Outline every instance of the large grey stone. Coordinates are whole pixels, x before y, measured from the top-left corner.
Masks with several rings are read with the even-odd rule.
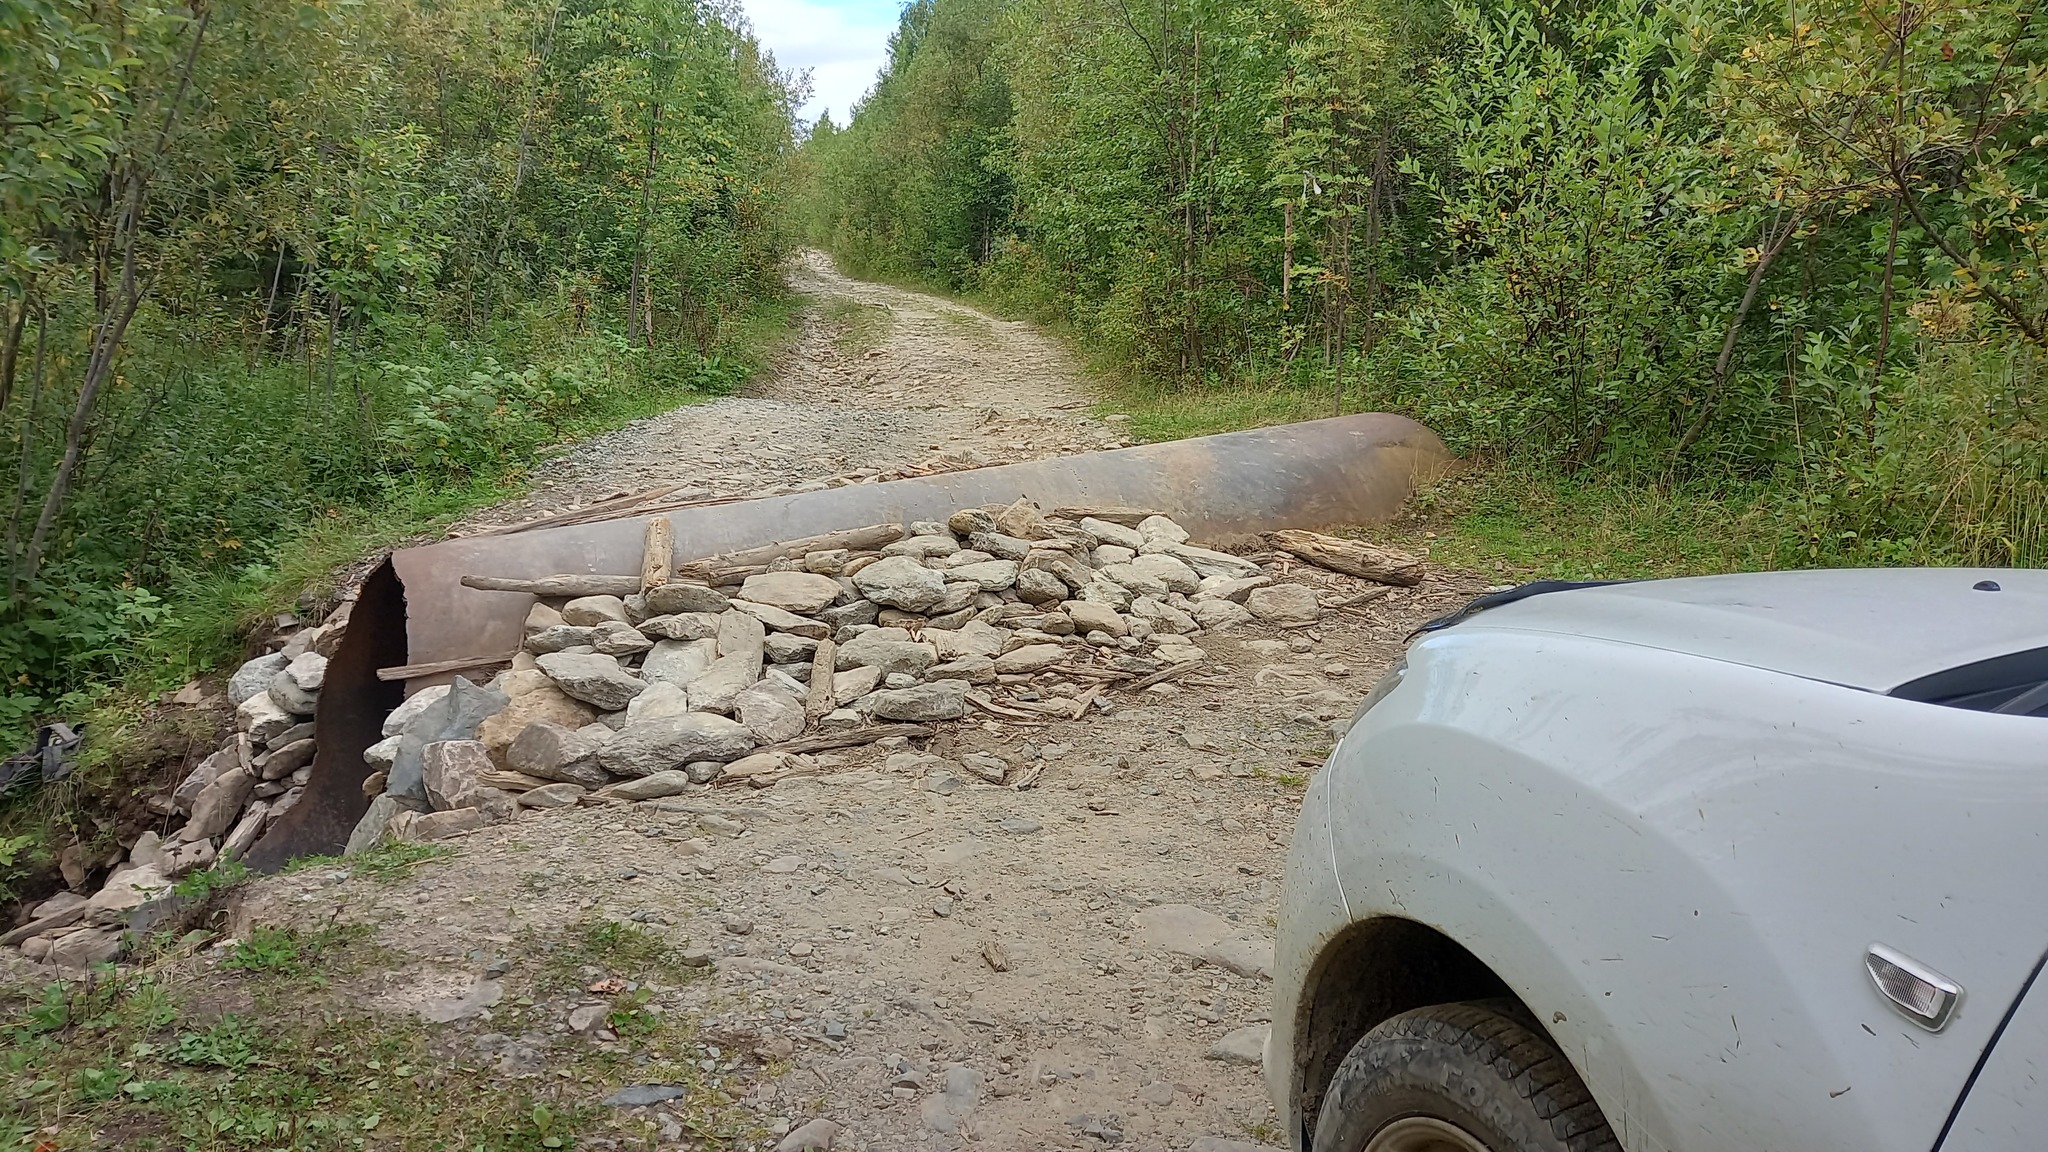
[[[1252,622],[1255,618],[1245,606],[1226,599],[1203,600],[1197,599],[1190,606],[1190,613],[1195,622],[1203,628],[1214,631],[1225,631],[1237,626]]]
[[[390,821],[398,812],[407,810],[396,797],[386,794],[372,798],[368,809],[352,831],[343,852],[344,858],[351,858],[374,847],[382,841]]]
[[[1148,546],[1146,552],[1157,552],[1172,556],[1184,562],[1203,578],[1220,577],[1235,579],[1253,578],[1261,574],[1257,564],[1242,557],[1185,544]]]
[[[305,652],[293,657],[283,670],[296,687],[305,691],[317,693],[324,684],[324,677],[328,661],[326,657],[313,652]]]
[[[731,603],[733,610],[753,617],[771,631],[816,639],[828,638],[832,631],[831,627],[817,620],[797,614],[776,606],[734,599]],[[796,575],[791,572],[782,575]]]
[[[993,667],[998,674],[1007,675],[1035,673],[1051,667],[1064,659],[1064,650],[1059,644],[1034,644],[1020,647],[1004,653],[994,658]]]
[[[1232,936],[1211,943],[1197,955],[1202,961],[1244,976],[1271,980],[1273,975],[1275,949],[1272,941],[1260,938]]]
[[[625,711],[627,723],[637,721],[684,714],[690,711],[687,690],[663,681],[650,681],[649,687],[628,704]]]
[[[1094,536],[1100,543],[1125,548],[1135,553],[1142,547],[1145,538],[1135,529],[1090,517],[1085,517],[1078,522],[1080,528]]]
[[[591,627],[607,622],[628,623],[623,599],[610,595],[595,595],[575,598],[565,603],[560,611],[562,621],[569,625]]]
[[[479,806],[478,792],[485,787],[482,776],[493,770],[494,766],[486,748],[480,741],[434,741],[423,748],[423,780],[430,805],[437,811]]]
[[[621,667],[616,658],[601,654],[550,653],[537,658],[537,666],[551,678],[564,693],[607,712],[622,709],[646,686],[646,682]]]
[[[542,629],[527,636],[523,644],[525,651],[538,655],[556,652],[578,646],[594,646],[595,632],[592,627],[557,624]]]
[[[452,682],[448,692],[415,714],[403,727],[387,780],[387,792],[421,807],[427,806],[422,755],[425,744],[443,740],[467,740],[476,738],[484,721],[507,708],[511,698],[495,687],[477,685],[458,675]]]
[[[1170,544],[1183,544],[1191,537],[1187,530],[1165,516],[1154,515],[1141,520],[1136,529],[1143,544],[1165,543]]]
[[[905,556],[891,556],[866,566],[853,576],[854,583],[865,597],[881,605],[911,612],[923,612],[942,600],[946,593],[944,578],[937,572],[925,567],[915,559]],[[919,540],[944,539],[936,537],[914,537]]]
[[[772,572],[747,577],[742,586],[740,596],[745,601],[775,607],[792,613],[809,614],[829,606],[840,597],[842,591],[837,581],[830,576],[808,572]]]
[[[686,771],[676,768],[668,769],[609,785],[598,793],[599,798],[633,801],[652,799],[682,794],[697,786]]]
[[[251,797],[259,781],[255,775],[238,766],[223,772],[202,790],[195,799],[187,823],[177,834],[178,840],[188,842],[211,839],[227,830]]]
[[[751,751],[758,743],[752,732],[738,722],[716,715],[694,714],[630,724],[595,755],[600,766],[619,776],[642,777],[697,761],[729,762]]]
[[[1302,584],[1282,584],[1254,589],[1247,597],[1246,606],[1254,617],[1278,627],[1297,628],[1313,625],[1321,619],[1322,610],[1313,590]]]
[[[948,659],[971,655],[994,656],[1001,652],[1010,633],[979,620],[973,620],[956,629],[937,632],[929,637],[940,657]]]
[[[247,661],[229,679],[228,696],[231,704],[238,707],[254,696],[266,693],[271,680],[290,664],[290,658],[282,653],[272,653]]]
[[[949,1134],[958,1132],[979,1103],[982,1081],[980,1073],[962,1064],[947,1068],[942,1089],[924,1100],[920,1110],[921,1117],[926,1126],[934,1131]]]
[[[1254,1024],[1233,1030],[1213,1044],[1206,1054],[1208,1059],[1237,1064],[1255,1066],[1262,1064],[1266,1042],[1271,1030],[1270,1024]]]
[[[1191,595],[1199,591],[1202,578],[1188,565],[1173,555],[1165,554],[1145,554],[1133,559],[1127,566],[1132,570],[1163,584],[1168,591]]]
[[[1039,568],[1026,568],[1019,572],[1016,582],[1017,595],[1026,602],[1034,604],[1049,604],[1063,600],[1070,593],[1066,583],[1050,572]]]
[[[863,709],[877,718],[900,721],[925,722],[958,719],[965,715],[968,684],[963,680],[942,680],[905,688],[877,691],[862,698]]]
[[[657,642],[643,661],[640,672],[643,679],[649,682],[661,681],[683,688],[708,669],[717,658],[715,617],[673,617],[677,619],[708,619],[713,621],[712,631],[704,637],[684,640],[664,640]]]
[[[158,868],[145,865],[134,865],[116,871],[110,875],[104,887],[87,902],[82,918],[89,924],[113,926],[126,924],[138,909],[151,902],[169,895],[171,884]]]
[[[522,807],[544,809],[574,806],[587,790],[576,783],[556,782],[525,791],[518,796],[518,804]]]
[[[742,611],[730,610],[719,617],[719,629],[716,638],[718,656],[722,657],[733,655],[751,655],[759,661],[765,642],[766,627],[759,618]]]
[[[1092,631],[1103,631],[1112,636],[1125,636],[1129,630],[1129,621],[1110,605],[1086,601],[1071,601],[1063,605],[1063,610],[1071,620],[1074,630],[1083,635]]]
[[[617,621],[607,621],[591,627],[591,646],[600,654],[616,656],[632,656],[652,648],[653,641],[632,625]]]
[[[689,613],[658,616],[643,620],[638,627],[641,632],[650,637],[675,641],[697,640],[717,637],[718,616],[710,613]]]
[[[885,675],[891,673],[919,674],[936,662],[937,654],[931,644],[906,640],[876,639],[873,634],[858,637],[838,647],[835,656],[835,669],[840,671],[862,666],[879,667]]]
[[[743,652],[720,656],[706,672],[692,680],[686,688],[691,710],[724,714],[732,712],[737,694],[759,681],[763,667],[762,654],[758,649],[750,653]]]
[[[1274,583],[1270,577],[1260,575],[1243,578],[1220,576],[1205,577],[1200,581],[1199,590],[1192,598],[1197,602],[1220,599],[1242,604],[1252,590]]]
[[[940,664],[935,664],[924,673],[924,678],[931,681],[950,679],[962,680],[972,684],[989,684],[997,681],[997,662],[989,656],[975,654],[965,656]]]
[[[771,664],[786,664],[809,661],[821,640],[780,632],[773,632],[766,638],[766,657]]]
[[[843,704],[859,698],[873,691],[880,685],[885,672],[879,667],[868,665],[834,673],[833,682],[833,698]]]
[[[504,766],[510,745],[532,724],[543,721],[573,730],[593,723],[597,713],[590,705],[563,692],[543,674],[537,671],[512,674],[512,676],[536,678],[540,684],[512,697],[506,706],[484,719],[475,731],[475,738],[483,743],[494,761]]]
[[[878,619],[880,606],[868,599],[855,599],[849,603],[825,609],[815,614],[817,619],[836,630],[850,626],[872,624]]]
[[[113,962],[121,953],[123,946],[123,932],[117,928],[94,929],[89,928],[68,933],[54,941],[45,957],[46,962],[64,970],[83,971],[94,965]]]
[[[970,548],[998,559],[1013,561],[1021,561],[1029,555],[1031,545],[1030,541],[996,532],[977,532],[969,538]]]
[[[910,559],[918,561],[949,555],[960,550],[960,544],[951,534],[943,535],[912,536],[884,546],[882,553],[885,559]]]
[[[1165,597],[1169,590],[1164,581],[1139,569],[1134,561],[1130,563],[1110,565],[1100,570],[1100,577],[1123,587],[1134,597],[1142,596]]]
[[[772,744],[795,738],[802,733],[805,723],[805,709],[803,700],[780,688],[764,683],[757,683],[739,692],[734,699],[734,711],[741,723],[751,731],[761,744]]]
[[[282,709],[295,717],[309,716],[315,714],[319,693],[302,688],[294,679],[289,668],[274,675],[268,690],[269,697]]]
[[[240,755],[235,742],[231,741],[229,745],[215,752],[193,768],[173,793],[173,804],[179,811],[188,812],[202,790],[223,772],[240,766]]]
[[[1231,922],[1197,907],[1185,904],[1163,904],[1142,909],[1133,915],[1133,922],[1141,937],[1149,943],[1170,952],[1191,957],[1200,957],[1211,945],[1232,935],[1238,930]]]
[[[649,589],[644,595],[644,603],[648,615],[652,616],[687,613],[721,613],[727,610],[729,601],[724,595],[706,586],[686,583],[669,583]]]
[[[422,689],[407,698],[387,716],[381,729],[382,735],[389,737],[398,735],[409,723],[427,709],[448,695],[452,685],[434,685]]]
[[[312,761],[317,749],[315,741],[311,739],[302,739],[276,747],[259,758],[258,770],[262,780],[269,781],[278,780],[291,775]]]
[[[236,721],[238,729],[247,733],[254,743],[263,744],[296,724],[294,716],[277,702],[267,690],[250,697],[236,708]]]
[[[511,770],[546,780],[571,783],[587,788],[599,788],[609,782],[609,775],[596,761],[596,754],[603,745],[584,729],[574,730],[546,721],[538,721],[529,725],[507,749],[505,760]]]
[[[1019,573],[1019,565],[1015,560],[997,559],[979,563],[971,564],[952,569],[946,575],[955,581],[971,581],[984,591],[999,592],[1012,587],[1016,584]]]

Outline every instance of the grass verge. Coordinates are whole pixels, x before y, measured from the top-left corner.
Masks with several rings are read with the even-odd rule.
[[[83,981],[19,984],[0,979],[0,1148],[164,1150],[430,1148],[485,1152],[586,1147],[668,1147],[686,1133],[694,1147],[721,1148],[756,1142],[764,1135],[752,1114],[737,1104],[760,1058],[737,1054],[746,1037],[702,1038],[677,991],[703,974],[679,963],[677,950],[658,930],[598,919],[527,931],[489,972],[500,990],[495,1004],[450,1024],[430,1024],[410,1010],[378,1009],[375,998],[406,959],[378,942],[372,924],[334,916],[321,923],[256,926],[243,939],[221,940],[205,929],[145,939],[125,971],[103,966]],[[309,862],[383,882],[452,853],[398,846],[350,860]],[[660,1112],[606,1105],[608,1095],[628,1085],[663,1085]],[[592,1003],[605,1009],[587,1036],[560,1027],[572,1008]]]

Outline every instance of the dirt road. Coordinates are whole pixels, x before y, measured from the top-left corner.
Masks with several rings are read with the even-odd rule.
[[[651,1010],[697,1017],[703,1084],[756,1117],[766,1132],[741,1146],[773,1148],[781,1134],[820,1117],[842,1126],[836,1149],[1186,1148],[1202,1137],[1282,1144],[1258,1081],[1255,1045],[1270,1008],[1259,948],[1270,941],[1284,853],[1302,787],[1329,748],[1329,720],[1348,715],[1415,623],[1472,593],[1474,581],[1434,579],[1298,631],[1198,636],[1209,662],[1200,675],[1120,697],[1113,711],[1078,721],[949,723],[925,750],[883,744],[819,757],[830,771],[756,791],[722,786],[652,803],[549,811],[455,841],[460,853],[395,886],[321,869],[265,880],[245,902],[244,921],[370,921],[394,966],[353,976],[341,993],[354,1002],[445,1016],[450,1053],[548,1082],[551,1054],[566,1045],[618,1045],[625,1083],[633,1082],[632,1048],[589,1010],[618,990],[602,962],[578,969],[592,993],[565,993],[540,979],[570,925],[641,924],[708,969],[680,969],[648,982]],[[696,483],[710,495],[776,491],[946,455],[994,462],[1100,447],[1117,434],[1077,412],[1087,395],[1067,359],[1045,336],[926,296],[848,280],[814,257],[801,281],[819,301],[786,373],[757,393],[663,415],[578,449],[534,501],[542,507],[666,481]],[[1039,786],[1023,792],[982,784],[958,766],[970,752],[1046,762]],[[700,1147],[682,1101],[623,1114],[668,1147]],[[868,348],[844,336],[851,308],[886,310],[890,323]],[[1295,574],[1336,592],[1352,585],[1320,571]],[[565,1085],[596,1098],[611,1086]]]

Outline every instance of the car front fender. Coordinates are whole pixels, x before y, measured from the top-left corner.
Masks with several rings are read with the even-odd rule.
[[[1359,722],[1326,768],[1333,864],[1349,922],[1396,916],[1434,928],[1483,961],[1527,1006],[1574,1063],[1630,1152],[1716,1152],[1730,1148],[1855,1148],[1872,1152],[1922,1152],[1930,1146],[1993,1027],[2048,938],[2029,891],[2048,863],[2048,772],[2042,772],[2038,720],[1945,709],[1636,646],[1538,634],[1450,630],[1415,645],[1405,681]],[[1963,982],[1973,999],[1938,1036],[1911,1026],[1873,992],[1861,962],[1871,942],[1883,941]]]

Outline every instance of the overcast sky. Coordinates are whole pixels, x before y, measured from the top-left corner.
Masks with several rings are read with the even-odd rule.
[[[814,94],[800,112],[807,123],[828,108],[835,123],[845,126],[852,105],[868,91],[886,58],[886,42],[900,15],[898,0],[742,0],[758,39],[784,69],[810,70]]]

